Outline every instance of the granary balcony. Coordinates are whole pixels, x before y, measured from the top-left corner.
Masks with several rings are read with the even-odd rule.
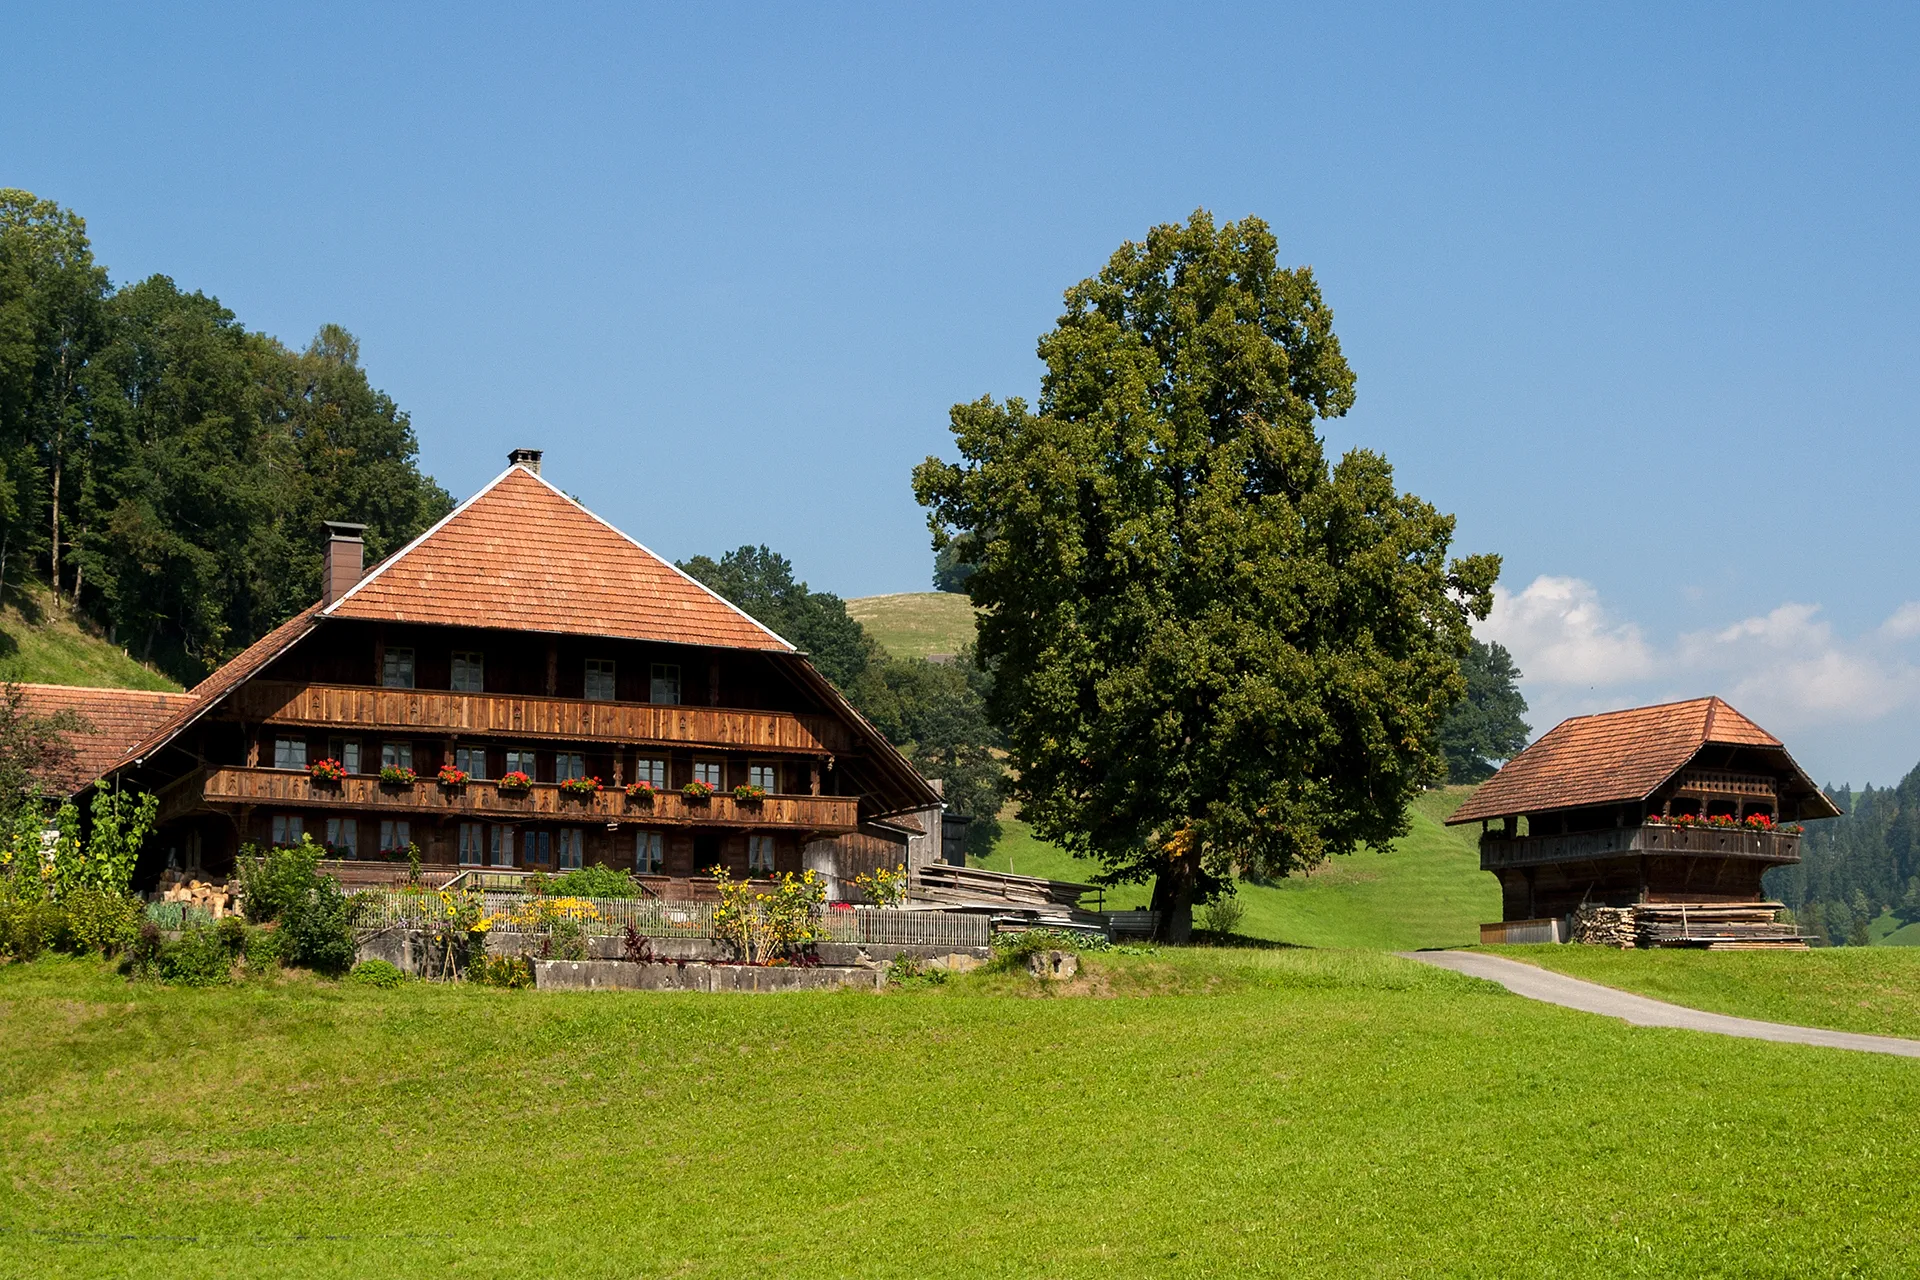
[[[164,794],[158,819],[163,822],[192,813],[240,806],[381,812],[417,819],[439,817],[511,822],[529,821],[803,830],[827,835],[853,832],[859,823],[857,796],[772,795],[745,801],[723,791],[700,801],[669,790],[639,801],[616,789],[576,797],[555,784],[535,783],[524,790],[505,788],[495,781],[470,781],[450,788],[430,779],[400,784],[384,783],[376,776],[350,775],[336,782],[320,782],[301,772],[261,768],[229,767],[200,769]]]
[[[1511,838],[1494,834],[1481,837],[1481,870],[1593,860],[1623,856],[1708,856],[1787,864],[1800,861],[1798,832],[1695,826],[1644,825],[1588,832]]]
[[[485,735],[520,740],[559,740],[627,745],[733,747],[763,752],[827,755],[851,752],[856,747],[847,728],[830,716],[773,711],[362,686],[255,681],[234,692],[226,715],[247,723],[310,727],[335,731],[441,733],[460,738]]]

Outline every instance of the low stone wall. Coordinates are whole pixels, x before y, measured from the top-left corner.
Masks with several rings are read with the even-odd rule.
[[[579,962],[546,960],[532,962],[537,990],[627,990],[729,992],[771,992],[849,988],[876,989],[885,981],[884,971],[863,966],[775,967],[717,964],[698,962],[651,964],[601,960]]]
[[[814,950],[825,968],[882,969],[901,954],[935,966],[961,971],[989,958],[991,949],[844,943],[819,943]],[[654,965],[632,965],[625,960],[623,940],[615,937],[587,938],[589,963],[618,963],[636,967],[668,968],[676,965],[713,964],[732,960],[732,949],[714,940],[698,938],[655,938],[649,940]],[[426,931],[394,925],[359,942],[356,959],[381,959],[415,976],[429,976],[428,967],[438,962],[438,952]],[[488,936],[487,949],[490,956],[537,956],[542,936],[498,931]],[[722,963],[723,968],[742,968]]]

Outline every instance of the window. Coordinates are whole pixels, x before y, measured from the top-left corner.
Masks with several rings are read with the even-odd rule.
[[[303,738],[275,738],[274,743],[274,768],[279,769],[304,769],[307,765],[307,744]]]
[[[530,749],[508,749],[506,753],[506,772],[522,772],[532,779],[537,778],[535,753]]]
[[[555,756],[555,782],[561,782],[586,776],[582,753],[557,752]]]
[[[636,833],[634,871],[640,874],[659,874],[664,866],[663,838],[659,832],[640,831]]]
[[[753,835],[748,837],[748,874],[771,874],[774,869],[774,837],[766,835]]]
[[[579,869],[582,865],[583,841],[583,833],[580,829],[567,828],[559,830],[559,870]]]
[[[475,651],[453,651],[452,656],[450,689],[459,692],[484,692],[484,661],[482,653]]]
[[[414,651],[410,648],[386,649],[383,657],[381,685],[392,688],[415,688]]]
[[[513,865],[513,855],[514,833],[512,828],[496,826],[491,829],[490,838],[490,864],[497,867],[504,867]]]
[[[381,754],[382,768],[413,768],[413,743],[404,741],[390,741],[382,743]]]
[[[485,842],[485,829],[482,824],[474,822],[464,822],[459,824],[458,835],[458,862],[463,865],[480,865],[484,862]]]
[[[271,843],[276,846],[300,844],[303,833],[303,819],[297,815],[274,815],[271,819]]]
[[[340,762],[347,773],[356,774],[361,773],[361,743],[357,740],[351,739],[329,738],[328,753],[331,758]]]
[[[522,846],[524,865],[546,867],[551,866],[551,834],[546,831],[532,831],[526,833]]]
[[[717,790],[723,786],[724,762],[717,760],[695,760],[693,767],[695,780],[703,782]]]
[[[455,767],[467,773],[471,779],[483,780],[487,777],[486,764],[486,750],[481,747],[455,747]]]
[[[585,698],[589,700],[611,701],[615,699],[615,663],[611,660],[588,659],[585,664]]]
[[[749,768],[749,784],[760,787],[770,794],[779,793],[777,765],[763,762],[751,764]]]
[[[664,789],[667,784],[667,762],[663,759],[640,758],[636,760],[633,782],[649,782],[657,789]]]
[[[649,702],[663,704],[680,704],[681,698],[680,667],[676,664],[666,664],[656,663],[651,665]]]
[[[325,843],[335,857],[357,860],[357,820],[352,818],[327,818]]]
[[[380,824],[380,852],[385,853],[396,851],[403,852],[411,845],[410,824],[407,820],[389,821],[383,820]]]

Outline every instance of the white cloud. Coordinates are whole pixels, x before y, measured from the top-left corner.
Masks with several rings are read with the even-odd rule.
[[[1599,686],[1639,680],[1655,675],[1655,658],[1637,625],[1612,621],[1601,606],[1596,588],[1583,579],[1542,575],[1517,595],[1497,589],[1494,608],[1480,630],[1484,638],[1505,644],[1529,681],[1566,685]]]
[[[1897,642],[1920,637],[1920,602],[1906,602],[1893,612],[1879,628],[1879,634],[1884,639]]]

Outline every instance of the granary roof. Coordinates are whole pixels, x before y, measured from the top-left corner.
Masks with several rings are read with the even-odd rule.
[[[26,713],[40,718],[71,709],[85,722],[83,728],[61,735],[73,754],[48,768],[39,780],[54,794],[68,794],[100,776],[129,750],[193,700],[190,694],[118,688],[96,688],[27,683],[21,685]]]
[[[1826,800],[1817,787],[1788,755],[1780,741],[1717,696],[1567,719],[1522,751],[1476,791],[1447,820],[1450,825],[1522,813],[1534,813],[1644,800],[1655,792],[1709,744],[1756,748],[1777,757],[1776,762],[1803,791]]]
[[[471,626],[785,652],[795,647],[756,620],[608,523],[523,466],[514,465],[321,611],[323,617]]]

